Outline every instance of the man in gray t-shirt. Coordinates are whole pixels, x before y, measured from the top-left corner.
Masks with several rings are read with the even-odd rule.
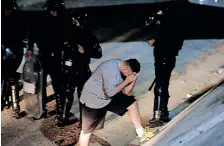
[[[107,61],[98,66],[98,67],[86,83],[85,83],[80,100],[80,102],[91,108],[95,108],[94,109],[105,107],[111,101],[111,97],[115,95],[116,94],[115,87],[123,81],[122,77],[121,76],[119,65],[119,60],[111,60]]]
[[[78,145],[83,146],[88,146],[91,133],[95,131],[103,128],[106,114],[108,110],[109,111],[121,116],[125,114],[128,111],[130,118],[136,129],[137,134],[140,139],[140,141],[144,141],[146,139],[146,135],[145,131],[142,126],[139,112],[138,105],[134,97],[135,96],[127,96],[132,90],[134,86],[137,79],[140,68],[140,63],[135,59],[130,59],[125,61],[119,60],[110,60],[106,61],[99,65],[87,82],[85,84],[80,98],[82,114],[82,130],[80,136]],[[122,80],[122,75],[126,79]]]

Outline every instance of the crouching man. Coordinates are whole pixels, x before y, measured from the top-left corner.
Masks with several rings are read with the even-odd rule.
[[[146,133],[142,126],[139,112],[138,105],[134,97],[135,96],[127,96],[132,90],[134,86],[137,79],[140,68],[140,63],[135,59],[130,59],[125,61],[119,60],[110,60],[106,61],[99,65],[84,86],[80,100],[81,104],[82,116],[82,130],[80,136],[79,141],[77,145],[82,146],[88,146],[90,138],[92,132],[99,130],[103,128],[107,111],[110,111],[118,115],[123,116],[128,110],[128,115],[136,130],[137,135],[140,139],[140,141],[146,140]],[[125,80],[122,79],[122,76],[124,76]]]

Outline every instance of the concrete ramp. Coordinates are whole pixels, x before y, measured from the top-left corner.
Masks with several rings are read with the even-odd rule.
[[[201,97],[190,106],[177,116],[170,122],[168,123],[160,133],[148,142],[142,146],[223,146],[224,144],[224,86],[223,82],[221,85],[204,97]]]

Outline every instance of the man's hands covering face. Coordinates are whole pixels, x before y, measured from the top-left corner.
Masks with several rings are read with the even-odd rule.
[[[137,80],[139,73],[138,74],[129,76],[127,76],[125,80],[127,83],[131,83]]]

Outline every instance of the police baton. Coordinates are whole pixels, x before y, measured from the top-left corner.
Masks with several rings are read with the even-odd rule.
[[[151,85],[148,90],[149,90],[150,92],[153,87],[156,81],[156,79],[155,77]]]

